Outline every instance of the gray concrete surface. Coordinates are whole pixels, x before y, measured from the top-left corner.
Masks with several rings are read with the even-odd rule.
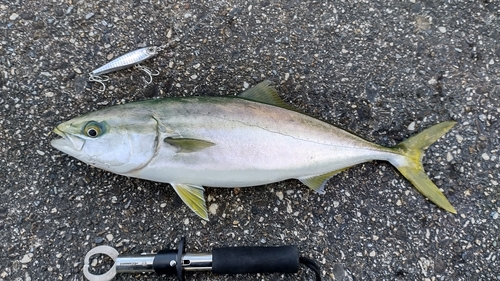
[[[123,253],[154,252],[187,236],[189,251],[207,251],[216,246],[297,244],[304,254],[321,262],[324,280],[500,280],[499,220],[500,10],[499,1],[363,1],[158,1],[139,0],[127,1],[40,1],[0,0],[0,280],[83,280],[82,269],[84,254],[96,245],[111,245]],[[78,115],[114,104],[160,97],[190,95],[231,95],[266,78],[274,82],[285,101],[308,113],[384,145],[393,145],[411,135],[441,121],[453,119],[459,122],[453,130],[425,153],[425,169],[457,209],[458,215],[446,213],[427,201],[386,162],[374,162],[353,167],[330,180],[323,196],[313,193],[296,180],[238,190],[207,188],[208,203],[214,210],[209,222],[203,222],[182,204],[170,186],[111,174],[84,164],[53,149],[49,143],[54,125]],[[117,56],[143,46],[173,43],[173,47],[145,64],[161,73],[147,86],[140,71],[125,70],[111,74],[106,93],[98,93],[99,85],[87,83],[88,72]],[[310,280],[314,275],[304,270],[296,275],[267,274],[261,275],[219,276],[206,273],[188,274],[187,280]],[[120,275],[115,280],[166,280],[154,275]]]

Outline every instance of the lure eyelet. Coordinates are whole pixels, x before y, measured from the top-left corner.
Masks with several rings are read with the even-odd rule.
[[[148,54],[152,55],[156,54],[156,47],[153,46],[148,48],[147,49]]]
[[[103,132],[102,128],[100,124],[94,121],[91,121],[87,123],[83,130],[83,133],[88,137],[92,138],[96,138],[100,136]]]

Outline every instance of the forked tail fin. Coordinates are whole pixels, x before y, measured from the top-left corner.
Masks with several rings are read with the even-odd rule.
[[[457,123],[454,121],[446,121],[433,126],[414,136],[400,143],[393,148],[397,153],[403,156],[389,161],[400,171],[401,174],[415,186],[418,191],[438,206],[447,211],[456,214],[457,212],[444,195],[425,173],[421,160],[422,160],[424,150],[446,133]]]

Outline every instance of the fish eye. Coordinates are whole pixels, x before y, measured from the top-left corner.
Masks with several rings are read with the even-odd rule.
[[[150,47],[147,49],[148,53],[153,54],[156,52],[156,47]]]
[[[102,134],[102,128],[100,124],[94,121],[91,121],[87,123],[83,131],[83,133],[87,136],[92,138],[96,138]]]

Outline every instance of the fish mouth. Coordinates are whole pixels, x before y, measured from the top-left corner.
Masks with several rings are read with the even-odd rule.
[[[61,130],[60,131],[59,127],[55,127],[53,131],[53,133],[54,133],[58,135],[63,138],[66,138],[66,134]]]
[[[85,143],[85,140],[75,135],[68,133],[67,133],[62,129],[60,129],[58,125],[55,129],[54,127],[53,133],[54,133],[61,137],[61,138],[54,139],[51,141],[51,145],[57,149],[58,149],[66,153],[68,153],[72,151],[81,151]]]

